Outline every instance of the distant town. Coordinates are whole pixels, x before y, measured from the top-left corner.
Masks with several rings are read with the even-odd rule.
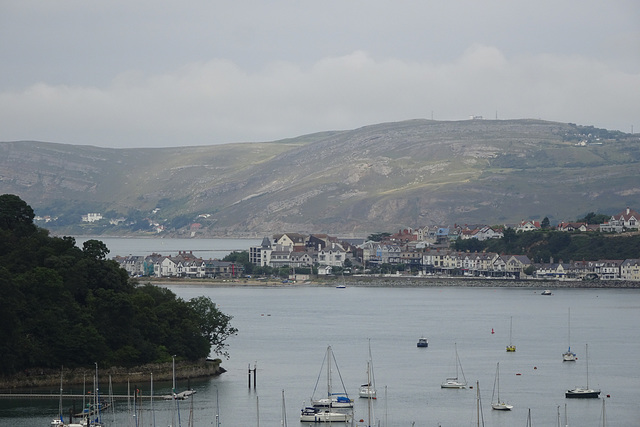
[[[394,234],[382,233],[375,239],[343,239],[325,234],[282,233],[263,238],[261,245],[248,248],[248,262],[213,260],[205,260],[188,251],[180,251],[177,255],[117,256],[113,258],[132,276],[147,277],[232,279],[250,276],[252,272],[276,274],[288,281],[307,280],[315,276],[395,273],[416,276],[454,276],[492,278],[566,280],[607,280],[640,281],[640,259],[611,259],[562,262],[551,259],[545,263],[531,261],[526,255],[460,251],[451,248],[453,241],[475,239],[480,241],[503,238],[505,231],[504,227],[456,225],[452,227],[429,226],[422,228],[401,230]],[[634,233],[639,231],[640,215],[633,209],[627,208],[601,224],[588,224],[584,222],[562,222],[555,227],[555,231],[568,232]],[[539,231],[543,225],[537,221],[524,221],[514,226],[516,234]]]

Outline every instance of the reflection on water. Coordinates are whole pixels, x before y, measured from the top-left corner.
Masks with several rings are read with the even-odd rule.
[[[224,312],[233,316],[232,323],[240,332],[228,340],[231,359],[223,362],[227,372],[219,377],[180,383],[178,389],[190,386],[197,391],[193,399],[179,402],[180,425],[186,426],[191,413],[197,426],[214,425],[218,406],[221,426],[280,425],[283,389],[288,424],[298,424],[300,410],[313,393],[328,344],[332,346],[346,389],[355,399],[355,420],[368,419],[367,399],[357,399],[358,386],[366,381],[370,338],[378,397],[372,404],[374,416],[381,426],[449,426],[476,425],[476,390],[441,390],[440,383],[455,370],[453,362],[455,344],[469,385],[479,382],[485,422],[493,426],[525,425],[529,407],[535,425],[557,426],[557,410],[566,404],[570,425],[599,425],[603,403],[597,399],[564,399],[565,390],[586,383],[585,344],[589,343],[589,385],[607,395],[607,417],[610,425],[636,425],[639,415],[640,387],[639,341],[636,328],[640,319],[640,293],[636,290],[588,289],[560,289],[548,298],[529,288],[432,288],[302,287],[295,285],[288,287],[234,287],[170,286],[182,299],[203,295],[211,297]],[[56,400],[41,402],[1,401],[0,424],[15,426],[46,426],[58,410]],[[147,402],[137,419],[140,425],[169,425],[175,410],[172,401],[156,401],[153,415]],[[511,412],[491,411],[490,406],[496,363],[500,362],[500,398],[515,406]],[[120,402],[108,425],[131,425],[134,420],[126,403]],[[561,362],[567,343],[567,309],[571,307],[571,343],[579,358],[576,363]],[[257,388],[248,388],[248,369],[257,366]],[[508,353],[510,317],[513,317],[512,340],[518,352]],[[421,335],[429,339],[429,348],[416,348],[416,341]],[[171,385],[161,383],[154,387],[156,394],[167,393]],[[151,384],[136,384],[148,395]]]

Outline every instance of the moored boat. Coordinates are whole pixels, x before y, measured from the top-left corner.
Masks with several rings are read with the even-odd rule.
[[[462,371],[462,367],[458,356],[457,349],[457,344],[455,344],[455,356],[456,376],[447,378],[445,380],[441,385],[441,388],[445,388],[460,389],[466,388],[467,382],[464,376],[464,372]],[[461,381],[458,377],[458,369],[462,374],[463,379]]]
[[[509,341],[509,345],[506,346],[506,351],[509,352],[514,352],[516,351],[516,347],[512,342],[512,318],[511,316],[510,323],[510,330]]]
[[[591,389],[589,386],[588,361],[588,345],[586,345],[585,350],[587,379],[586,383],[586,387],[576,387],[572,389],[566,391],[565,396],[567,398],[598,398],[601,392],[600,390]]]
[[[571,351],[570,342],[570,310],[569,308],[568,315],[568,348],[567,352],[563,353],[563,361],[576,361],[577,358],[575,353]]]
[[[320,397],[315,397],[316,390],[315,388],[311,400],[312,407],[321,408],[353,408],[353,400],[348,395],[346,389],[344,389],[344,383],[342,392],[334,392],[332,382],[332,363],[339,375],[340,375],[338,367],[331,346],[328,346],[316,385],[317,386],[324,369],[326,369],[327,381],[327,389],[326,396]]]
[[[344,413],[331,411],[327,409],[323,409],[314,407],[306,407],[301,410],[300,422],[349,422],[351,419],[351,415],[348,413]]]
[[[422,337],[420,338],[419,338],[417,343],[417,347],[428,347],[428,339],[423,337]]]
[[[491,405],[494,410],[511,410],[513,407],[513,405],[508,404],[505,402],[500,400],[499,377],[499,363],[498,361],[496,371],[496,376],[494,382],[494,395],[492,397],[492,401]],[[496,395],[496,400],[493,399]]]

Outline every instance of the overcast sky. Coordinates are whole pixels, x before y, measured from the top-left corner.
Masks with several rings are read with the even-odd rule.
[[[458,0],[233,0],[0,0],[0,141],[33,140],[112,147],[159,147],[277,140],[320,131],[350,129],[376,123],[421,118],[440,120],[464,120],[475,114],[492,119],[537,118],[640,133],[640,2],[636,0]]]

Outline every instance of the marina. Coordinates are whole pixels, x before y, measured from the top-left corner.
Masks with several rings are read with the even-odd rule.
[[[160,396],[171,393],[171,382],[154,384],[153,416],[158,425],[169,425],[173,409],[179,404],[183,425],[192,410],[195,426],[208,426],[217,418],[221,425],[274,425],[282,419],[282,395],[285,390],[288,422],[298,426],[301,408],[311,405],[312,390],[328,345],[338,354],[342,379],[349,394],[355,395],[367,374],[370,343],[375,352],[377,399],[354,399],[354,425],[367,418],[370,404],[376,426],[448,426],[475,425],[476,413],[476,381],[485,396],[490,396],[496,373],[496,363],[500,362],[500,390],[507,390],[511,411],[492,411],[489,399],[483,402],[486,426],[516,426],[526,419],[529,407],[536,425],[556,425],[556,407],[567,405],[571,425],[596,425],[601,418],[602,399],[606,399],[608,422],[612,425],[634,425],[640,415],[638,407],[640,370],[635,358],[611,358],[613,350],[635,355],[640,352],[635,326],[640,321],[640,293],[632,289],[555,289],[553,298],[539,298],[540,290],[528,288],[412,287],[372,287],[350,286],[345,289],[294,285],[274,287],[168,286],[183,300],[206,294],[224,311],[233,316],[232,323],[240,332],[228,341],[231,359],[222,361],[227,372],[217,377],[189,381],[196,393],[184,401],[163,401]],[[39,391],[52,399],[22,397],[0,400],[0,424],[18,427],[47,426],[58,412],[58,387]],[[589,385],[602,391],[599,399],[566,399],[565,391],[585,382],[586,356],[572,363],[563,363],[561,355],[567,344],[567,309],[571,307],[571,343],[579,347],[589,343]],[[469,385],[467,389],[442,390],[439,385],[454,369],[450,361],[457,345]],[[130,403],[120,397],[103,418],[107,427],[134,426]],[[150,384],[137,384],[142,396],[137,420],[144,419],[140,425],[152,425]],[[505,321],[504,306],[509,306],[517,327],[518,353],[506,353],[504,343],[509,341],[509,319]],[[429,330],[429,351],[416,347],[416,337]],[[252,384],[247,387],[247,364],[258,371]],[[126,385],[114,385],[114,396],[127,395]],[[65,414],[74,401],[64,398]],[[81,407],[82,397],[75,397],[76,409]]]

